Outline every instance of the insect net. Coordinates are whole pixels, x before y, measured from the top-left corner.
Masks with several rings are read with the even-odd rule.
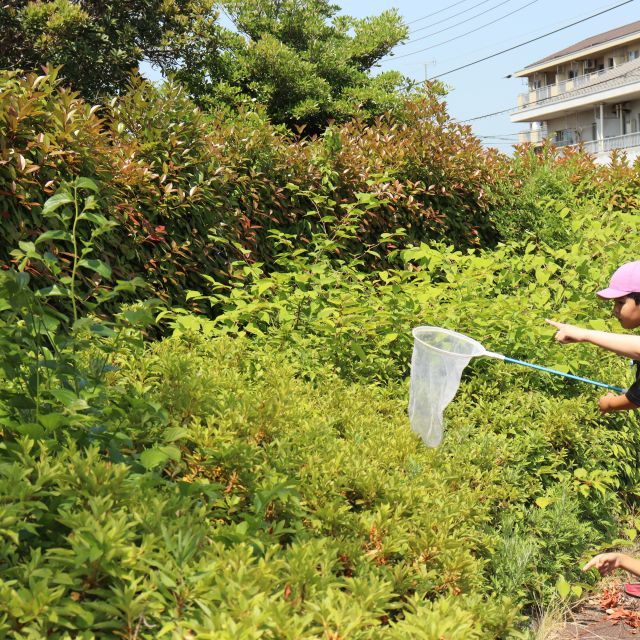
[[[435,447],[440,444],[443,434],[444,410],[454,397],[459,387],[462,372],[472,358],[487,353],[481,344],[476,341],[461,334],[437,327],[421,326],[413,329],[414,342],[411,365],[410,388],[408,413],[412,430],[419,435],[427,446]]]

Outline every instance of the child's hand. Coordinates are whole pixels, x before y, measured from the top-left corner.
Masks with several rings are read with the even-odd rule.
[[[616,394],[608,393],[600,398],[599,397],[598,403],[598,407],[601,413],[606,413],[610,412],[614,410],[611,400],[618,397]]]
[[[572,325],[558,322],[546,319],[546,322],[558,329],[558,330],[554,337],[559,342],[565,344],[580,342],[584,341],[586,336],[586,330],[582,328]]]
[[[620,566],[620,558],[621,554],[614,552],[606,553],[599,554],[594,557],[582,567],[582,571],[587,571],[592,568],[596,568],[602,576],[603,576],[611,572]]]

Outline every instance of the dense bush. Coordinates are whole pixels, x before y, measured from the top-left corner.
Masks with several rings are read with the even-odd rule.
[[[582,554],[621,535],[634,540],[639,524],[633,517],[640,491],[637,429],[630,415],[599,416],[593,389],[516,366],[480,358],[467,368],[459,394],[447,411],[445,440],[439,450],[426,449],[409,428],[405,412],[411,326],[430,323],[467,333],[494,351],[625,386],[631,373],[620,357],[597,355],[589,346],[557,347],[544,317],[613,329],[594,295],[617,265],[629,259],[629,241],[637,232],[638,172],[615,159],[610,167],[596,167],[588,156],[521,153],[513,162],[481,149],[465,128],[451,125],[441,104],[427,101],[368,127],[356,122],[328,130],[322,138],[296,141],[253,112],[236,119],[201,114],[173,87],[134,86],[128,95],[106,107],[89,107],[47,78],[6,76],[2,84],[0,204],[7,241],[0,252],[0,634],[8,637],[247,638],[414,638],[454,640],[525,637],[529,606],[555,598],[557,583],[576,594],[587,585],[574,584]],[[154,293],[175,304],[155,317],[168,338],[151,344],[144,339],[158,306]],[[492,246],[499,230],[509,242]],[[505,208],[521,192],[520,208]]]
[[[122,379],[145,386],[147,395],[167,407],[170,417],[163,437],[151,423],[133,430],[141,463],[163,471],[142,473],[142,466],[109,463],[95,448],[82,452],[69,443],[59,452],[53,441],[7,440],[2,450],[4,516],[1,583],[4,633],[24,638],[75,632],[150,638],[192,633],[199,637],[378,637],[471,638],[514,637],[515,609],[500,593],[520,599],[524,593],[552,587],[557,575],[599,532],[583,518],[597,504],[613,508],[615,495],[606,488],[583,497],[574,470],[589,449],[591,475],[610,446],[596,430],[584,429],[590,410],[565,406],[575,447],[567,454],[556,434],[557,413],[539,392],[531,401],[540,407],[533,417],[525,404],[512,411],[522,393],[514,391],[491,401],[486,386],[479,402],[472,399],[481,389],[467,389],[450,421],[447,445],[438,451],[425,449],[406,427],[405,403],[394,391],[344,383],[321,369],[324,385],[313,387],[296,379],[296,372],[272,351],[258,353],[244,341],[205,342],[190,335],[158,344],[142,361],[121,362]],[[541,459],[554,467],[552,473],[540,473]],[[519,564],[522,550],[532,548],[527,563]],[[538,506],[533,500],[546,496],[550,506]],[[132,445],[121,440],[125,456]],[[164,447],[172,456],[156,455]],[[510,555],[499,553],[508,544]]]
[[[420,324],[438,325],[472,335],[492,349],[526,360],[532,358],[556,368],[581,372],[593,378],[603,374],[603,365],[618,367],[605,372],[612,377],[625,375],[626,367],[617,358],[601,353],[596,360],[583,344],[559,351],[549,339],[552,329],[543,321],[547,317],[588,324],[594,328],[615,330],[615,321],[600,319],[609,312],[594,294],[618,265],[629,259],[625,239],[637,231],[637,218],[615,211],[601,214],[588,207],[571,216],[569,210],[562,212],[563,222],[575,236],[575,242],[557,249],[535,241],[511,242],[490,250],[458,251],[444,243],[425,243],[397,251],[392,259],[402,266],[364,274],[359,259],[337,261],[329,256],[347,253],[340,248],[347,240],[317,234],[307,250],[293,252],[287,236],[276,237],[283,250],[276,262],[281,270],[267,274],[258,266],[239,265],[236,285],[225,286],[212,281],[210,293],[191,291],[186,297],[211,304],[215,314],[213,321],[195,318],[174,308],[176,327],[201,326],[210,334],[252,335],[256,343],[292,349],[295,359],[308,358],[308,375],[312,376],[315,363],[327,363],[345,379],[387,382],[404,378],[408,372],[411,339],[408,328]],[[554,382],[522,370],[517,374],[544,389]]]
[[[132,397],[143,392],[145,407],[164,407],[164,416],[110,414],[101,438],[86,450],[64,436],[68,421],[34,440],[5,424],[0,469],[4,505],[0,539],[0,629],[17,639],[83,633],[89,637],[237,637],[470,638],[518,637],[519,605],[549,597],[560,572],[570,577],[583,550],[614,535],[623,497],[637,492],[637,479],[628,470],[638,444],[633,425],[617,418],[610,427],[597,416],[587,396],[525,387],[516,372],[476,368],[448,413],[446,443],[438,450],[426,449],[407,427],[404,383],[380,387],[343,381],[328,367],[316,363],[314,384],[302,381],[310,365],[243,338],[211,340],[184,330],[142,353],[135,347],[116,353],[109,382]],[[73,409],[90,419],[101,405],[96,399],[90,408]]]
[[[502,239],[520,239],[524,236],[542,241],[554,247],[561,247],[575,239],[575,233],[566,222],[580,215],[591,217],[599,211],[637,212],[640,204],[638,164],[630,164],[623,153],[613,153],[610,164],[595,164],[594,158],[579,148],[558,148],[550,144],[538,149],[524,145],[516,148],[508,173],[498,179],[500,191],[504,198],[504,205],[497,208],[494,215],[496,227]],[[578,213],[584,209],[586,214]]]
[[[231,263],[236,259],[259,260],[272,269],[274,252],[269,233],[272,228],[292,234],[296,246],[304,246],[316,231],[330,231],[344,220],[358,214],[359,224],[349,249],[360,254],[373,244],[379,244],[377,257],[368,253],[370,264],[381,264],[394,243],[379,243],[380,236],[404,227],[406,242],[438,237],[462,246],[491,243],[496,238],[491,213],[499,199],[496,189],[506,159],[483,149],[467,128],[453,123],[435,94],[369,126],[358,122],[330,129],[322,137],[297,141],[268,123],[258,112],[246,112],[237,117],[201,114],[175,85],[160,89],[137,83],[128,94],[104,107],[87,105],[56,82],[54,76],[26,77],[3,73],[0,110],[0,179],[6,186],[0,194],[0,210],[8,241],[0,250],[0,262],[10,264],[9,252],[20,241],[29,241],[48,228],[41,215],[42,203],[66,180],[79,176],[91,177],[100,187],[100,207],[117,225],[97,242],[118,278],[144,277],[158,296],[170,302],[182,299],[181,290],[201,286],[203,273],[228,282]],[[39,265],[31,264],[32,274],[39,273]]]

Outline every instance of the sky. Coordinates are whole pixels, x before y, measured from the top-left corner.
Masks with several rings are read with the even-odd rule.
[[[409,39],[379,64],[379,71],[394,69],[417,81],[443,74],[439,79],[445,83],[449,91],[446,99],[449,114],[458,121],[465,121],[516,106],[518,94],[527,91],[524,79],[507,76],[542,58],[586,38],[640,19],[640,0],[634,0],[593,18],[584,19],[621,4],[624,0],[539,0],[437,0],[430,2],[411,0],[336,0],[343,13],[357,17],[375,16],[386,9],[396,8],[410,28]],[[512,124],[508,112],[470,121],[475,134],[481,137],[484,144],[508,153],[519,131],[527,128],[526,124]],[[452,73],[446,72],[513,47],[510,51]],[[558,29],[556,34],[539,37]],[[535,38],[532,43],[517,46]],[[580,24],[563,28],[581,20]]]

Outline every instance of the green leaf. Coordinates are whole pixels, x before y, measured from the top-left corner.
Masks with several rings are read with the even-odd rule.
[[[600,331],[610,331],[606,323],[603,319],[591,319],[588,323],[589,327],[595,330]]]
[[[28,272],[23,272],[15,273],[15,271],[13,276],[17,285],[20,290],[27,290],[31,277]]]
[[[38,289],[36,293],[40,297],[62,296],[67,295],[67,291],[61,288],[56,284],[50,286]]]
[[[353,340],[351,344],[353,349],[356,354],[362,361],[366,361],[367,359],[366,355],[362,347],[357,341]]]
[[[145,325],[153,322],[153,317],[148,309],[128,309],[123,312],[122,315],[126,321],[133,325]]]
[[[103,278],[109,279],[112,273],[111,269],[107,264],[100,260],[96,259],[88,259],[84,258],[78,262],[78,266],[85,267],[94,271],[100,274]]]
[[[90,212],[83,212],[79,217],[79,219],[88,221],[92,222],[100,228],[105,227],[113,227],[118,226],[116,222],[108,219],[101,214]]]
[[[167,462],[170,456],[164,451],[159,448],[153,448],[143,451],[140,455],[140,463],[148,470],[153,469]]]
[[[182,453],[180,449],[173,445],[163,445],[157,448],[162,452],[167,455],[168,458],[174,461],[178,461],[182,458]]]
[[[164,442],[173,442],[177,440],[184,439],[190,439],[191,435],[190,431],[182,427],[172,427],[165,430],[162,438]]]
[[[536,269],[535,274],[536,279],[539,284],[544,284],[548,281],[550,277],[550,273],[541,268],[537,268],[539,269]]]
[[[56,210],[61,206],[74,202],[72,195],[67,191],[60,191],[47,200],[44,204],[42,212],[43,216],[48,216]]]
[[[571,590],[571,586],[566,580],[563,575],[560,575],[557,580],[556,584],[556,588],[560,596],[563,600],[567,598]]]
[[[71,241],[72,237],[70,233],[62,230],[50,230],[41,234],[35,241],[36,245],[41,242],[52,240],[60,240]]]
[[[36,248],[34,242],[19,241],[18,244],[20,248],[24,253],[28,254],[32,254],[36,252]]]
[[[39,322],[38,326],[42,326],[47,332],[52,333],[56,331],[60,327],[61,320],[65,320],[65,317],[59,318],[58,316],[54,315],[52,310],[47,309],[41,314],[39,318]]]
[[[536,505],[542,509],[546,508],[552,501],[553,500],[547,497],[537,497],[535,501]]]
[[[47,431],[52,431],[57,429],[67,422],[68,422],[69,418],[63,414],[59,413],[51,413],[49,414],[40,415],[39,418],[40,423],[44,426]]]
[[[65,408],[73,412],[81,411],[89,407],[88,403],[84,399],[77,397],[73,391],[66,389],[51,390],[52,396],[58,400]]]
[[[99,192],[99,188],[94,181],[88,178],[84,177],[80,177],[75,180],[75,188],[81,188],[88,189],[95,192]]]
[[[34,423],[21,423],[15,427],[17,431],[23,435],[29,436],[35,439],[41,439],[45,437],[45,432],[43,428],[40,424]]]
[[[90,324],[89,329],[92,334],[110,338],[115,336],[116,332],[110,327],[104,324],[94,322]]]

